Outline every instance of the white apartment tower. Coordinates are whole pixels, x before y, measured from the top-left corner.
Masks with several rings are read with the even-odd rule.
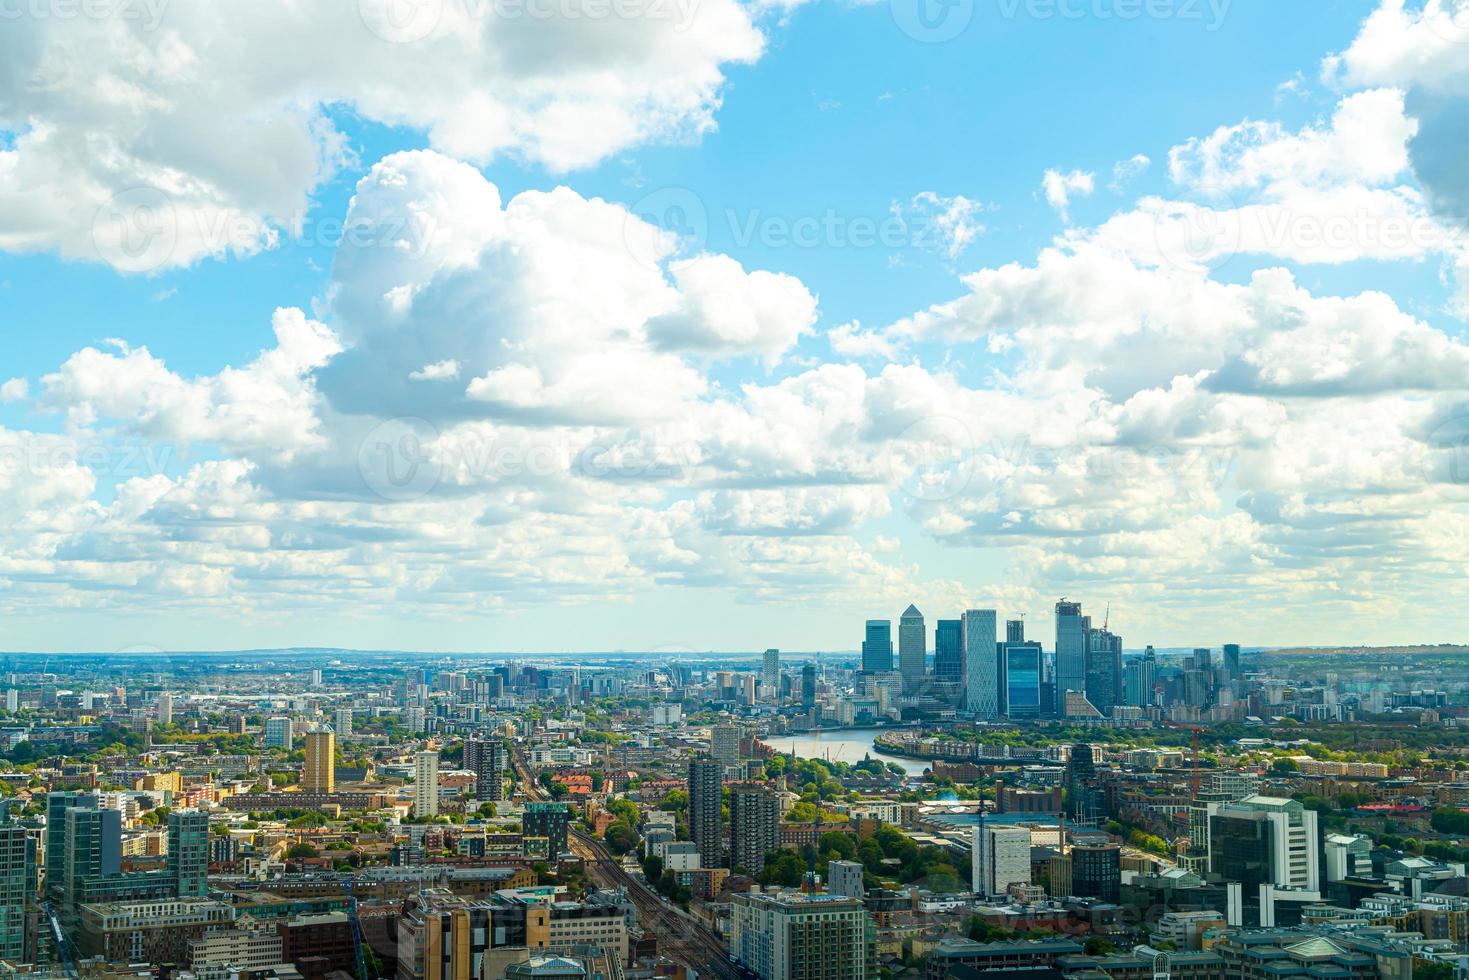
[[[439,754],[434,751],[422,751],[415,756],[414,817],[433,816],[438,815],[438,804],[439,800],[438,771]]]

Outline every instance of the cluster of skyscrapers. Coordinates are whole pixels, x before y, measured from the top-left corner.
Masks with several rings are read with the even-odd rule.
[[[969,609],[957,619],[938,620],[934,630],[934,655],[930,672],[925,619],[916,606],[910,605],[899,619],[896,659],[890,620],[868,620],[861,650],[861,668],[867,674],[897,673],[905,696],[916,697],[928,694],[947,701],[968,717],[983,721],[1010,718],[1051,717],[1095,712],[1106,715],[1123,700],[1122,638],[1103,625],[1096,628],[1079,603],[1062,599],[1055,606],[1055,646],[1048,655],[1039,641],[1026,639],[1024,619],[1006,621],[1002,638],[997,610]]]

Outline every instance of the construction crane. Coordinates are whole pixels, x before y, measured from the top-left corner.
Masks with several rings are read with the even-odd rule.
[[[1197,801],[1200,791],[1199,754],[1199,733],[1208,730],[1204,727],[1170,720],[1163,723],[1167,727],[1191,730],[1192,736],[1192,798]]]
[[[367,975],[363,945],[363,936],[358,913],[358,904],[353,891],[352,879],[348,877],[345,881],[345,891],[347,899],[347,909],[353,940],[357,974],[358,980],[369,980]]]

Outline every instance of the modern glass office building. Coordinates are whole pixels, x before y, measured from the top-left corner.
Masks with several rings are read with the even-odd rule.
[[[1033,718],[1039,715],[1041,710],[1041,673],[1042,651],[1041,644],[1034,642],[1004,643],[1001,653],[1001,686],[1004,700],[1003,712],[1011,718]]]
[[[938,620],[936,624],[935,639],[935,679],[944,682],[961,683],[963,679],[963,637],[961,620]]]
[[[893,670],[893,646],[891,632],[891,622],[887,620],[867,620],[861,654],[862,670],[870,672],[887,672]]]

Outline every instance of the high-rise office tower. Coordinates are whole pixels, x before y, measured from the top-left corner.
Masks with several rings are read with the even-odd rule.
[[[862,645],[861,658],[862,670],[868,672],[890,672],[893,668],[893,646],[891,636],[891,622],[887,620],[867,620],[865,627],[865,637]]]
[[[1012,884],[1030,884],[1031,833],[1029,828],[982,822],[975,830],[972,845],[972,889],[978,894],[986,896],[1004,896]]]
[[[497,738],[484,739],[470,738],[465,741],[463,755],[464,767],[476,775],[476,798],[481,801],[500,802],[504,800],[504,778],[506,755],[504,742]]]
[[[341,739],[352,735],[353,719],[353,710],[349,707],[340,707],[334,710],[334,728],[336,735]]]
[[[1092,898],[1111,903],[1118,903],[1120,895],[1120,847],[1115,844],[1102,844],[1084,845],[1078,844],[1071,849],[1072,895],[1079,898]]]
[[[1024,619],[1006,620],[1006,643],[1021,643],[1025,642]]]
[[[766,853],[779,849],[780,802],[773,790],[765,785],[733,785],[730,790],[730,863],[732,868],[741,868],[753,876],[763,869]]]
[[[780,657],[778,649],[771,648],[766,650],[764,654],[761,681],[765,699],[771,701],[778,701],[780,696]]]
[[[723,866],[722,801],[722,765],[714,759],[700,757],[690,760],[688,781],[690,837],[698,848],[702,867],[714,868]]]
[[[801,701],[803,708],[809,709],[814,707],[816,703],[817,685],[815,664],[809,662],[803,665],[801,676]]]
[[[923,614],[911,603],[901,616],[899,623],[899,666],[905,692],[916,693],[922,688],[926,671],[926,632]]]
[[[1000,663],[1001,712],[1010,718],[1034,718],[1040,716],[1042,709],[1041,687],[1043,651],[1039,642],[1027,642],[1023,640],[1001,644]]]
[[[561,854],[569,853],[568,830],[571,820],[571,814],[566,804],[551,802],[533,802],[526,805],[522,818],[522,836],[539,836],[548,838],[549,861],[554,864]]]
[[[963,636],[961,620],[938,620],[936,624],[935,637],[935,679],[943,682],[960,684],[963,680]]]
[[[292,722],[289,717],[273,717],[266,720],[265,725],[265,748],[280,748],[290,751],[293,747],[293,733]]]
[[[1087,647],[1085,690],[1088,701],[1102,713],[1110,716],[1114,707],[1121,702],[1122,638],[1113,634],[1104,628],[1089,628],[1085,631]]]
[[[727,769],[739,765],[740,729],[734,724],[718,724],[711,727],[710,746],[710,756]]]
[[[1247,895],[1258,891],[1260,885],[1303,891],[1314,891],[1320,886],[1321,872],[1316,812],[1305,808],[1299,800],[1253,795],[1238,801],[1209,804],[1209,871],[1223,875],[1225,880],[1242,882]]]
[[[1156,655],[1152,646],[1148,646],[1142,658],[1133,659],[1123,667],[1123,703],[1131,706],[1144,707],[1153,705],[1154,696],[1153,691],[1156,680],[1157,664]]]
[[[1065,807],[1068,818],[1078,823],[1094,823],[1102,814],[1102,801],[1097,779],[1094,755],[1090,744],[1079,743],[1071,746],[1066,772],[1066,792]]]
[[[1056,668],[1055,684],[1057,703],[1056,710],[1059,711],[1066,691],[1084,692],[1086,677],[1086,639],[1081,604],[1062,600],[1055,605],[1056,627],[1056,642],[1055,646]]]
[[[31,889],[31,880],[35,872],[35,853],[33,844],[24,826],[11,822],[9,808],[0,807],[0,959],[17,963],[26,961],[26,908]]]
[[[1223,644],[1223,663],[1227,679],[1232,683],[1241,680],[1240,665],[1240,644]]]
[[[159,694],[157,702],[157,720],[160,725],[168,725],[172,724],[173,703],[173,695],[166,691]]]
[[[964,646],[965,692],[965,711],[975,719],[989,721],[999,717],[997,614],[995,610],[967,610],[962,617]]]
[[[114,810],[97,808],[97,797],[91,797],[91,805],[87,805],[88,798],[77,799],[78,805],[66,808],[63,820],[62,855],[56,880],[57,892],[51,893],[53,869],[47,868],[48,891],[59,908],[63,924],[74,929],[77,925],[80,905],[84,902],[84,886],[89,879],[114,878],[121,875],[121,812]]]
[[[437,816],[439,799],[438,772],[439,754],[435,751],[423,751],[415,754],[414,817]]]
[[[874,980],[878,977],[876,925],[860,899],[822,895],[744,892],[732,895],[729,956],[750,975],[766,980],[811,980],[818,977],[838,980]]]
[[[327,794],[335,792],[335,735],[331,730],[318,729],[306,733],[305,758],[302,781],[302,792]]]
[[[202,898],[207,896],[207,876],[209,860],[209,816],[201,811],[172,811],[168,817],[168,870],[177,882],[177,898]]]
[[[84,806],[96,809],[100,799],[94,794],[84,794],[74,791],[55,791],[46,794],[46,825],[44,836],[45,897],[50,901],[60,903],[62,894],[66,846],[66,811],[73,807]]]

